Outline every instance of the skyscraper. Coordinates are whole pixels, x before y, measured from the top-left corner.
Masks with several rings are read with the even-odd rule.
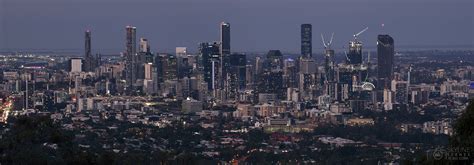
[[[89,72],[94,71],[96,64],[95,66],[96,62],[95,59],[92,55],[91,50],[91,32],[90,30],[86,30],[85,33],[85,51],[84,70],[85,72]]]
[[[137,78],[136,72],[137,74],[136,60],[135,55],[136,57],[136,27],[130,26],[126,26],[126,42],[125,63],[125,73],[127,90],[131,90],[132,85],[134,84]]]
[[[230,57],[230,67],[228,70],[227,76],[225,80],[226,87],[225,92],[226,90],[226,98],[232,100],[237,100],[238,98],[238,93],[239,91],[244,89],[246,84],[245,85],[246,79],[246,55],[244,54],[232,54]]]
[[[296,61],[295,60],[291,58],[288,58],[283,61],[283,75],[284,87],[286,88],[290,87],[291,88],[297,87],[297,70],[298,70]]]
[[[140,47],[139,52],[151,53],[150,52],[150,47],[148,41],[148,39],[144,38],[140,38]]]
[[[222,79],[226,77],[227,71],[230,66],[229,58],[230,56],[230,24],[225,22],[222,22],[220,25],[220,62],[221,66],[219,70],[220,70],[221,76]]]
[[[299,83],[298,85],[299,89],[301,98],[305,100],[309,100],[314,98],[317,87],[317,67],[315,62],[314,59],[301,57],[299,60],[299,75],[298,73]]]
[[[244,54],[233,54],[231,57],[231,68],[232,76],[235,76],[236,80],[237,81],[233,84],[237,84],[236,88],[239,90],[244,89],[246,84],[246,63],[247,65],[246,55]]]
[[[177,60],[175,55],[169,54],[163,54],[162,56],[161,54],[163,60],[162,63],[162,68],[164,81],[170,80],[169,81],[173,80],[177,80],[178,75],[177,70],[178,69],[177,64]]]
[[[335,67],[335,60],[334,56],[335,52],[334,51],[331,47],[332,41],[332,36],[331,39],[326,45],[324,42],[325,49],[324,53],[325,59],[325,65],[324,70],[325,68],[324,83],[324,93],[325,95],[329,95],[331,99],[335,100],[336,98],[336,86]]]
[[[221,55],[230,55],[230,24],[225,22],[222,22],[220,25],[220,41],[221,45],[220,50]]]
[[[377,75],[378,81],[377,88],[381,90],[390,86],[390,84],[392,77],[393,72],[394,48],[394,41],[392,37],[388,35],[378,35],[377,42],[377,58],[378,66]]]
[[[335,80],[334,62],[335,62],[334,55],[334,50],[332,49],[326,49],[324,53],[325,53],[325,80],[329,82],[331,82]]]
[[[280,50],[270,50],[267,54],[265,60],[263,64],[263,69],[262,73],[258,76],[256,80],[257,82],[257,92],[260,93],[270,93],[278,95],[278,98],[282,99],[283,95],[286,90],[283,85],[283,71],[281,67],[283,63],[283,56]]]
[[[187,48],[185,47],[176,47],[175,51],[176,59],[177,57],[178,74],[178,78],[181,79],[189,75],[190,66],[188,60]]]
[[[312,25],[310,24],[302,24],[301,27],[301,55],[305,58],[311,58],[312,56]]]
[[[213,43],[200,43],[199,46],[200,65],[202,65],[200,67],[203,73],[204,79],[208,86],[208,90],[212,90],[214,86],[213,85],[214,81],[212,80],[214,79],[216,75],[211,74],[217,69],[213,67],[213,63],[218,61],[219,59],[219,43],[215,42]]]
[[[230,24],[225,22],[221,22],[220,27],[220,56],[219,73],[218,81],[219,83],[217,88],[218,88],[216,94],[221,97],[219,98],[222,100],[226,100],[225,96],[226,96],[226,82],[227,75],[229,71],[230,65]]]
[[[126,26],[126,50],[127,56],[134,55],[136,52],[136,27],[130,26]]]

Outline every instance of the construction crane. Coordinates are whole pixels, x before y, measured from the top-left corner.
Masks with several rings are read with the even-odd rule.
[[[333,40],[334,33],[332,33],[330,40],[328,43],[326,43],[324,38],[323,34],[321,34],[322,42],[324,46],[324,48],[330,48],[331,45]]]
[[[368,27],[366,27],[366,28],[356,34],[353,35],[355,40],[357,40],[357,37],[361,34],[365,32],[367,29],[368,31]]]

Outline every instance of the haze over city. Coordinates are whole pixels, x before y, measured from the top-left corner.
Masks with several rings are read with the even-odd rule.
[[[338,49],[346,46],[353,34],[366,27],[370,28],[361,38],[368,48],[374,48],[377,34],[386,33],[396,36],[397,45],[400,49],[418,47],[450,46],[466,48],[474,46],[474,17],[472,13],[474,9],[474,0],[399,0],[395,1],[383,0],[297,0],[293,1],[281,0],[240,0],[236,1],[220,0],[137,0],[133,1],[123,0],[88,0],[74,1],[52,0],[1,0],[0,5],[0,50],[29,50],[33,49],[60,50],[68,49],[80,53],[82,42],[83,30],[90,29],[94,32],[93,52],[116,53],[123,51],[123,35],[126,24],[138,27],[137,36],[149,38],[154,52],[173,52],[176,46],[185,46],[191,51],[197,51],[197,42],[218,40],[217,24],[223,20],[232,23],[232,51],[241,52],[265,52],[269,49],[279,49],[285,52],[294,53],[299,52],[299,25],[304,22],[313,24],[314,45],[315,53],[321,53],[322,47],[319,41],[319,33],[329,34],[335,31],[334,48]]]
[[[75,1],[53,0],[0,0],[0,164],[234,164],[376,164],[380,165],[443,164],[473,164],[474,145],[474,0],[181,0],[89,0]]]

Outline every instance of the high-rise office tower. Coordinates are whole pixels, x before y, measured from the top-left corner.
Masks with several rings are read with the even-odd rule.
[[[392,37],[388,35],[378,35],[377,42],[377,59],[378,65],[377,75],[378,81],[377,88],[381,90],[389,87],[392,78],[394,61],[394,41]]]
[[[258,93],[265,93],[274,94],[280,99],[284,99],[285,95],[286,88],[284,88],[283,83],[283,72],[280,70],[273,70],[271,71],[264,71],[259,78],[257,88]]]
[[[230,62],[231,68],[230,66],[229,71],[226,78],[226,92],[227,96],[225,96],[229,99],[236,100],[238,99],[238,93],[239,91],[244,89],[246,84],[246,55],[244,54],[232,54],[230,57]]]
[[[177,60],[175,55],[169,54],[164,54],[160,55],[162,59],[162,64],[161,62],[162,68],[162,73],[164,81],[170,80],[169,81],[173,80],[177,80],[178,75],[177,74],[177,68],[178,70],[177,64]]]
[[[283,78],[284,84],[283,84],[285,88],[292,88],[297,87],[297,69],[298,71],[297,65],[295,60],[291,58],[290,58],[283,60]]]
[[[336,95],[335,91],[336,85],[335,67],[334,50],[329,48],[328,47],[325,51],[325,77],[324,88],[325,94],[329,95],[332,99],[336,99]]]
[[[129,91],[130,89],[135,82],[137,78],[136,71],[137,73],[136,60],[136,27],[130,26],[126,26],[126,42],[125,63],[125,69],[126,85]]]
[[[133,63],[134,62],[133,66],[135,66],[136,72],[134,72],[136,79],[146,79],[145,77],[146,72],[145,71],[145,65],[149,63],[153,64],[154,60],[153,59],[153,55],[150,48],[150,44],[147,38],[140,38],[139,45],[139,52],[135,54]]]
[[[127,55],[134,55],[136,52],[136,27],[130,26],[126,26],[126,51]]]
[[[221,43],[220,47],[220,51],[221,55],[230,55],[230,24],[225,22],[222,22],[220,25],[220,43]]]
[[[335,63],[334,56],[334,50],[329,48],[325,50],[325,80],[327,81],[331,81],[331,82],[335,80],[334,69],[335,66],[334,61]]]
[[[230,56],[230,24],[225,22],[222,22],[220,25],[220,61],[221,65],[220,69],[221,73],[221,78],[225,78],[227,73],[227,70],[230,66],[229,58]]]
[[[156,80],[158,84],[162,83],[164,82],[163,69],[164,62],[165,58],[164,58],[165,56],[160,54],[156,54],[158,55],[154,56],[153,61],[152,63],[154,64],[153,66],[156,70],[155,69],[157,78]],[[163,87],[159,85],[159,88]],[[154,72],[153,74],[155,74]]]
[[[225,74],[225,70],[230,66],[229,58],[230,54],[230,24],[225,22],[222,22],[220,26],[220,47],[221,63],[223,64],[222,67],[224,69],[223,74]]]
[[[243,89],[245,88],[246,76],[246,63],[247,65],[246,55],[244,54],[233,54],[231,57],[231,65],[232,73],[236,75],[237,81],[237,88],[239,89]]]
[[[91,48],[91,32],[90,30],[86,30],[85,33],[85,54],[84,67],[84,71],[89,72],[94,70],[95,68],[95,61],[93,55],[92,57]]]
[[[212,43],[200,43],[199,46],[199,57],[201,61],[200,62],[200,67],[203,73],[204,79],[208,86],[208,90],[212,90],[213,89],[214,81],[211,81],[217,76],[213,74],[212,73],[217,70],[216,68],[213,68],[213,64],[215,61],[215,66],[219,60],[219,48],[220,44],[216,42]],[[214,72],[215,73],[217,73],[218,72]]]
[[[226,22],[221,22],[220,27],[220,56],[219,73],[218,82],[219,82],[216,93],[217,94],[216,96],[220,97],[221,100],[226,100],[225,95],[226,97],[226,81],[225,81],[228,75],[227,75],[229,71],[230,65],[230,24]]]
[[[306,58],[311,58],[312,56],[312,25],[310,24],[302,24],[301,27],[301,55]]]
[[[298,86],[300,93],[301,98],[304,100],[309,100],[314,99],[315,93],[317,89],[317,67],[315,62],[314,59],[301,57],[299,60],[299,75],[298,73],[299,82]]]
[[[140,47],[139,52],[144,52],[149,53],[150,51],[150,47],[148,41],[148,39],[144,38],[140,38]]]
[[[187,76],[189,76],[190,68],[191,67],[188,60],[187,48],[185,47],[176,47],[175,51],[176,59],[177,57],[178,73],[178,78],[181,79]]]
[[[256,79],[257,83],[257,92],[260,93],[269,93],[276,94],[280,99],[284,98],[284,95],[283,95],[286,90],[283,85],[283,71],[281,67],[283,64],[283,57],[282,53],[278,50],[270,50],[267,54],[264,62],[262,67],[263,69]]]

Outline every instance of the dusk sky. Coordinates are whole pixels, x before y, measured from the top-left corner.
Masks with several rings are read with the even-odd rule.
[[[152,51],[173,52],[175,47],[184,46],[195,52],[199,42],[211,42],[219,39],[219,22],[224,21],[231,23],[231,50],[238,52],[258,51],[262,52],[271,49],[279,49],[286,52],[300,52],[300,23],[311,23],[313,27],[313,49],[315,54],[321,48],[320,33],[324,33],[328,36],[335,31],[334,48],[342,48],[351,39],[353,34],[368,26],[369,30],[359,38],[367,45],[375,46],[377,33],[387,33],[393,36],[396,46],[453,45],[463,45],[474,48],[474,0],[468,0],[78,0],[74,1],[58,0],[0,0],[0,49],[74,49],[81,53],[84,46],[84,31],[88,29],[92,30],[92,45],[94,53],[101,52],[116,52],[123,51],[125,47],[125,25],[137,26],[137,38],[144,37],[149,39]],[[382,30],[381,24],[385,25]]]

